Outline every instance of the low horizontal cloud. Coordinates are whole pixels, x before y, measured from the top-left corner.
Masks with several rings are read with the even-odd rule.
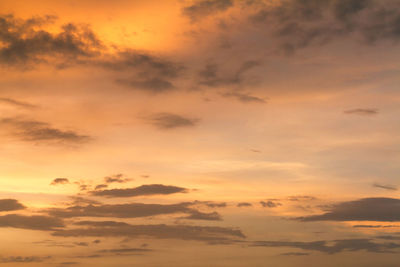
[[[322,241],[303,242],[283,241],[257,241],[252,244],[252,246],[265,247],[287,247],[301,249],[303,250],[316,251],[329,254],[334,254],[347,251],[351,252],[358,251],[363,251],[379,253],[394,253],[400,248],[400,244],[394,243],[379,243],[374,241],[370,239],[343,239],[345,240]]]
[[[365,198],[359,200],[344,202],[333,205],[327,208],[327,212],[320,215],[314,215],[296,218],[296,220],[307,222],[310,221],[392,221],[390,222],[400,221],[400,199],[388,198]]]
[[[38,107],[37,106],[26,102],[20,101],[10,98],[0,97],[0,103],[4,103],[18,107],[29,109],[33,109]]]
[[[253,205],[251,203],[245,202],[241,202],[237,204],[237,207],[250,207]]]
[[[101,226],[102,222],[96,222],[92,222],[91,227],[62,230],[57,230],[51,234],[55,236],[72,237],[116,237],[139,238],[173,239],[202,241],[210,243],[219,242],[227,242],[225,243],[233,242],[237,239],[241,240],[246,237],[240,230],[227,227],[201,226],[177,225],[167,225],[163,224],[147,225],[116,224],[113,226]],[[94,226],[98,223],[100,226]]]
[[[113,183],[125,183],[131,181],[132,181],[132,179],[126,178],[125,179],[123,174],[114,174],[116,175],[106,176],[104,179],[106,184]]]
[[[225,97],[231,97],[236,99],[241,102],[246,103],[262,103],[263,105],[267,101],[259,97],[254,96],[249,94],[234,92],[230,92],[228,93],[221,94]]]
[[[51,258],[51,256],[40,257],[38,256],[7,256],[9,257],[0,256],[0,263],[33,263],[42,262]]]
[[[43,210],[50,215],[56,217],[62,218],[85,217],[103,217],[126,218],[136,218],[163,215],[182,214],[186,214],[188,215],[187,219],[198,220],[221,220],[221,216],[217,212],[206,213],[193,208],[193,203],[189,202],[183,202],[185,203],[171,204],[152,204],[138,203],[116,204],[100,204],[78,205],[61,208],[54,208]],[[107,221],[102,223],[108,223]]]
[[[26,207],[17,200],[13,199],[0,199],[0,212],[9,211],[11,211],[25,209]]]
[[[270,200],[266,201],[260,201],[260,203],[262,206],[263,207],[274,208],[280,206],[282,206],[282,204],[278,202]]]
[[[68,143],[82,143],[90,141],[91,137],[86,135],[82,135],[76,132],[68,130],[63,130],[52,127],[49,123],[32,120],[29,120],[17,118],[4,118],[0,120],[0,124],[4,127],[9,127],[13,131],[14,131],[13,135],[18,138],[25,141],[38,142],[45,142]]]
[[[396,186],[392,185],[387,185],[387,184],[385,185],[377,183],[375,183],[371,186],[378,188],[379,188],[387,190],[396,191],[399,189]]]
[[[200,119],[196,118],[186,117],[181,115],[170,113],[156,113],[144,118],[149,124],[150,124],[160,129],[165,130],[173,129],[178,128],[192,127],[197,125]]]
[[[51,182],[50,186],[51,185],[65,184],[69,184],[69,180],[66,178],[56,178]]]
[[[149,185],[144,185],[137,187],[133,188],[117,189],[102,190],[96,191],[92,191],[91,194],[96,196],[113,197],[135,197],[139,196],[160,195],[166,195],[178,193],[187,193],[188,189],[180,187],[167,185],[157,184],[151,184]]]
[[[57,228],[64,227],[64,222],[60,219],[55,217],[35,215],[33,216],[29,216],[14,214],[10,214],[6,215],[0,216],[0,227],[6,227],[26,229],[37,230],[53,230]]]
[[[378,110],[376,109],[364,109],[358,108],[360,109],[353,109],[345,110],[344,113],[346,114],[353,115],[370,116],[378,114]]]

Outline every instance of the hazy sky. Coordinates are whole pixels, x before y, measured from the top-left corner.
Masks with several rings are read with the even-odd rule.
[[[389,267],[399,266],[400,240],[400,122],[400,2],[395,0],[79,0],[0,0],[0,237],[0,266],[265,266],[288,267],[302,266]]]

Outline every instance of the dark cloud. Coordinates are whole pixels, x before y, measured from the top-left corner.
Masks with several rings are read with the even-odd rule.
[[[329,254],[334,254],[346,251],[354,252],[355,251],[363,251],[379,253],[393,253],[400,248],[400,244],[396,243],[377,243],[372,240],[368,239],[347,239],[343,240],[323,241],[303,242],[281,241],[257,241],[252,244],[252,246],[269,247],[286,247],[302,249],[303,250],[316,251]]]
[[[62,220],[58,218],[47,216],[41,216],[37,215],[31,216],[27,216],[15,214],[10,214],[6,215],[0,216],[0,227],[8,227],[25,229],[38,230],[53,230],[60,227],[64,227],[64,224]]]
[[[95,186],[95,190],[99,190],[103,189],[108,188],[108,185],[106,184],[100,184]]]
[[[157,113],[145,118],[146,121],[151,124],[160,129],[166,130],[184,127],[192,127],[198,124],[199,120],[200,119],[194,118],[190,118],[175,114],[169,113]]]
[[[0,212],[7,211],[11,211],[25,209],[26,207],[22,204],[18,202],[20,201],[13,199],[0,199]]]
[[[153,251],[151,249],[139,248],[119,248],[117,249],[107,249],[96,251],[99,253],[107,253],[119,255],[122,254],[141,253]]]
[[[236,99],[241,102],[246,103],[265,103],[267,102],[263,99],[249,94],[240,93],[236,92],[231,92],[227,93],[221,94],[226,97],[231,97]]]
[[[282,256],[305,256],[310,255],[309,253],[295,252],[287,252],[289,253],[285,253],[279,254]]]
[[[50,186],[51,185],[65,184],[69,184],[69,180],[66,178],[56,178],[51,182]]]
[[[0,63],[9,66],[13,66],[26,67],[33,63],[47,62],[56,59],[61,59],[63,62],[74,61],[84,58],[89,58],[99,54],[103,47],[101,42],[89,27],[83,25],[65,24],[56,34],[46,30],[46,25],[54,23],[55,17],[50,16],[29,18],[25,20],[16,18],[12,15],[1,15],[0,20]]]
[[[395,186],[391,185],[384,185],[377,183],[375,183],[371,186],[387,190],[396,191],[399,189]]]
[[[220,214],[216,212],[206,213],[201,212],[196,210],[193,210],[189,216],[183,218],[183,219],[196,220],[207,220],[218,221],[222,220],[222,218]]]
[[[238,68],[234,69],[233,71],[226,68],[221,68],[221,66],[217,64],[213,63],[207,63],[203,69],[199,71],[198,75],[199,79],[198,84],[210,87],[229,86],[241,86],[245,81],[245,74],[252,69],[262,64],[261,62],[253,60],[248,60],[240,64]],[[223,95],[229,97],[235,97],[240,100],[246,102],[257,101],[257,98],[252,96],[241,93],[236,92],[233,92]]]
[[[72,201],[71,205],[84,205],[88,204],[93,205],[98,205],[102,203],[100,202],[95,200],[82,197],[78,196],[71,196],[68,198],[72,199]]]
[[[240,239],[245,238],[244,234],[239,230],[231,228],[225,227],[199,226],[179,225],[167,225],[163,224],[149,225],[142,225],[120,224],[116,223],[115,226],[102,226],[101,227],[102,222],[92,222],[90,227],[64,230],[58,230],[53,233],[54,236],[73,237],[117,237],[140,238],[174,239],[187,240],[193,240],[209,242],[232,242],[236,239]],[[96,226],[98,223],[100,226]]]
[[[327,212],[320,215],[314,215],[296,218],[298,220],[306,222],[311,221],[400,221],[400,200],[392,198],[365,198],[359,200],[344,202],[327,207]]]
[[[0,102],[8,104],[15,106],[24,108],[31,109],[37,108],[37,106],[29,103],[20,101],[10,98],[8,98],[0,97]]]
[[[351,114],[349,115],[355,114],[353,115],[369,116],[378,114],[378,110],[376,109],[351,109],[349,110],[345,110],[344,113],[347,114]]]
[[[191,203],[194,205],[203,205],[210,208],[223,208],[227,207],[227,203],[225,202],[220,202],[204,201],[199,201],[197,200]]]
[[[90,141],[92,138],[86,135],[81,135],[73,131],[66,131],[58,129],[53,127],[48,123],[32,120],[28,120],[16,118],[4,118],[0,120],[0,125],[3,125],[5,127],[10,127],[15,131],[14,136],[19,137],[21,140],[35,142],[45,142],[68,143],[82,143]]]
[[[250,203],[245,202],[241,202],[237,204],[237,207],[250,207],[253,205]]]
[[[288,197],[288,200],[291,201],[312,201],[317,200],[317,198],[312,196],[292,196]]]
[[[182,10],[183,15],[189,17],[192,23],[200,20],[208,16],[213,15],[217,13],[222,12],[233,6],[233,0],[196,0],[192,5],[184,7]]]
[[[260,201],[260,203],[263,207],[274,208],[279,206],[283,206],[282,205],[281,203],[270,200],[266,201]]]
[[[215,212],[213,213],[204,213],[191,207],[195,204],[188,202],[184,203],[172,204],[149,204],[139,203],[117,204],[100,204],[98,205],[92,204],[84,206],[82,205],[71,206],[64,208],[52,208],[44,211],[49,213],[52,216],[63,218],[84,217],[104,217],[127,218],[135,218],[162,215],[181,214],[185,214],[189,215],[188,219],[207,220],[220,220],[221,218],[219,214]],[[112,224],[113,222],[104,221],[103,224]],[[101,225],[104,226],[111,226],[109,225]]]
[[[137,187],[133,188],[117,189],[113,189],[97,191],[93,191],[90,193],[96,196],[113,197],[135,197],[139,196],[158,195],[166,195],[178,193],[187,193],[188,189],[180,187],[158,184],[152,184],[148,185],[144,185]]]
[[[400,10],[398,1],[384,0],[350,0],[346,1],[328,0],[324,1],[312,0],[288,0],[284,1],[280,1],[277,5],[265,6],[249,17],[251,21],[261,26],[263,31],[267,31],[272,36],[279,40],[281,48],[288,53],[292,53],[297,49],[306,47],[313,44],[321,45],[348,36],[360,37],[365,42],[370,43],[386,39],[396,41],[400,40],[400,19]]]
[[[112,183],[125,183],[133,180],[128,178],[123,178],[124,175],[122,174],[114,174],[116,175],[106,176],[104,179],[107,184]]]
[[[393,225],[353,225],[354,228],[388,228],[397,227],[399,226]]]
[[[89,246],[89,243],[85,242],[75,242],[74,245],[79,246],[87,246],[85,247]]]
[[[42,262],[51,258],[51,256],[42,257],[34,256],[14,256],[4,257],[0,256],[0,263],[29,263]]]

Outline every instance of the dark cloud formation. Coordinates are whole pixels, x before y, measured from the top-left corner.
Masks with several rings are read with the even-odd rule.
[[[299,195],[301,196],[292,196],[288,197],[288,200],[291,201],[310,201],[317,200],[317,198],[312,196],[303,196]]]
[[[353,225],[354,228],[388,228],[397,227],[399,226],[393,225]]]
[[[231,97],[236,99],[241,102],[246,103],[265,103],[267,102],[263,99],[249,94],[240,93],[236,92],[231,92],[227,93],[221,94],[226,97]]]
[[[351,109],[349,110],[345,110],[344,113],[347,114],[351,114],[349,115],[355,114],[353,115],[369,116],[378,114],[378,110],[376,109]]]
[[[157,113],[145,118],[146,121],[156,127],[163,130],[167,130],[184,127],[184,128],[188,127],[192,127],[198,124],[199,120],[200,119],[194,118],[184,117],[184,116],[176,114],[170,113]]]
[[[281,241],[257,241],[252,244],[252,246],[269,247],[286,247],[302,249],[303,250],[316,251],[329,254],[334,254],[346,251],[363,251],[379,253],[395,253],[397,249],[400,249],[400,244],[396,243],[377,243],[370,239],[347,239],[343,240],[323,241],[303,242]]]
[[[296,218],[298,220],[306,222],[311,221],[394,221],[400,221],[400,199],[388,198],[365,198],[363,199],[339,203],[327,208],[327,212],[320,215],[314,215]]]
[[[349,35],[359,37],[367,43],[371,43],[385,39],[396,41],[400,39],[399,4],[397,1],[385,0],[351,0],[345,1],[327,0],[323,1],[311,0],[284,0],[273,6],[267,6],[259,10],[254,15],[250,16],[250,20],[272,34],[276,38],[280,41],[280,47],[286,52],[291,53],[297,49],[306,47],[313,44],[323,44]]]
[[[160,93],[169,91],[175,89],[174,80],[176,78],[183,72],[184,68],[182,64],[163,58],[146,53],[133,50],[124,50],[93,63],[98,66],[111,71],[119,75],[116,81],[121,84],[135,90],[140,90],[152,93]]]
[[[0,227],[8,227],[25,229],[38,230],[53,230],[57,228],[64,227],[64,222],[60,219],[55,217],[45,216],[33,215],[35,216],[29,216],[14,214],[9,214],[7,215],[0,216]]]
[[[395,186],[391,185],[384,185],[377,183],[375,183],[371,186],[378,188],[384,189],[387,190],[396,191],[399,189]]]
[[[95,190],[101,190],[109,187],[108,186],[107,184],[100,184],[95,186]]]
[[[217,13],[222,12],[233,6],[234,3],[233,0],[196,0],[192,5],[184,7],[182,10],[183,15],[187,16],[191,21],[192,23],[200,20],[211,15],[213,15]]]
[[[54,236],[73,237],[117,237],[140,238],[176,239],[185,240],[191,240],[204,241],[209,243],[218,242],[232,242],[236,239],[241,239],[245,238],[244,234],[239,230],[231,228],[225,227],[198,226],[180,225],[167,225],[163,224],[149,225],[134,225],[123,223],[121,224],[117,222],[113,224],[107,223],[108,226],[104,226],[104,222],[85,222],[90,227],[64,230],[58,230],[53,233]]]
[[[194,205],[203,205],[210,208],[223,208],[227,207],[227,203],[225,202],[220,202],[204,201],[199,201],[197,200],[191,203]]]
[[[124,254],[122,255],[129,254],[135,253],[133,254],[148,252],[152,251],[151,249],[141,248],[120,248],[116,249],[107,249],[96,251],[99,253],[108,253],[118,255]]]
[[[221,66],[217,64],[213,63],[207,63],[203,69],[199,71],[198,76],[199,80],[198,83],[205,86],[209,87],[230,86],[241,86],[245,81],[245,74],[257,66],[261,65],[261,62],[253,60],[248,60],[240,64],[239,67],[233,70],[229,70],[225,68],[221,68]],[[255,102],[258,98],[248,95],[242,93],[234,92],[223,95],[229,97],[235,97],[241,101],[248,102]],[[261,98],[257,101],[260,102]]]
[[[29,103],[20,101],[10,98],[0,97],[0,103],[4,103],[12,105],[18,107],[20,107],[28,109],[32,109],[37,108],[37,106]]]
[[[69,184],[69,180],[66,178],[56,178],[51,182],[50,186],[51,185],[65,184]]]
[[[309,253],[295,252],[287,252],[289,253],[285,253],[279,254],[282,256],[305,256],[310,255]]]
[[[280,206],[282,206],[282,204],[278,202],[270,200],[266,201],[260,201],[260,203],[263,207],[274,208]]]
[[[191,207],[194,203],[186,202],[185,203],[171,204],[149,204],[139,203],[117,204],[97,204],[99,205],[92,204],[84,206],[82,205],[71,206],[64,208],[53,208],[46,210],[51,216],[62,218],[85,217],[104,217],[127,218],[135,218],[161,215],[182,214],[187,214],[189,215],[187,219],[206,220],[221,220],[221,216],[217,212],[209,213],[204,213]]]
[[[113,197],[135,197],[139,196],[160,195],[166,195],[178,193],[187,193],[188,189],[180,187],[167,185],[157,184],[151,184],[149,185],[144,185],[137,187],[133,188],[117,189],[113,189],[97,191],[93,191],[90,193],[96,196]]]
[[[89,58],[99,54],[103,47],[101,42],[93,32],[88,27],[83,25],[67,24],[63,25],[58,33],[52,33],[46,30],[46,25],[54,23],[56,18],[52,16],[38,17],[34,17],[26,20],[16,18],[12,15],[1,15],[0,20],[0,63],[9,66],[27,67],[32,63],[36,63],[47,62],[56,59],[60,59],[64,62],[73,61],[77,61],[83,58]]]
[[[125,183],[133,180],[128,178],[123,178],[124,175],[122,174],[114,174],[116,175],[106,176],[104,179],[107,184],[112,183]]]
[[[0,125],[7,127],[11,127],[15,131],[13,136],[19,137],[21,140],[33,142],[44,142],[67,143],[82,143],[90,141],[91,137],[84,135],[79,134],[73,131],[67,131],[58,129],[53,127],[48,123],[32,120],[28,120],[16,118],[4,118],[0,120]]]
[[[251,203],[245,202],[241,202],[237,204],[237,207],[250,207],[253,205]]]
[[[29,263],[42,262],[51,258],[51,256],[42,257],[34,256],[14,256],[4,257],[0,256],[0,263]]]
[[[11,211],[25,209],[26,207],[17,200],[13,199],[0,199],[0,212],[9,211]]]

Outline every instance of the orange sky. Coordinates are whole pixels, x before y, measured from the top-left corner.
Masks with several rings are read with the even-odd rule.
[[[0,233],[3,241],[0,247],[0,264],[6,266],[88,266],[229,266],[326,266],[396,266],[400,250],[398,180],[399,170],[399,44],[398,21],[400,4],[390,0],[267,1],[211,0],[132,1],[122,0],[14,1],[0,0]]]

